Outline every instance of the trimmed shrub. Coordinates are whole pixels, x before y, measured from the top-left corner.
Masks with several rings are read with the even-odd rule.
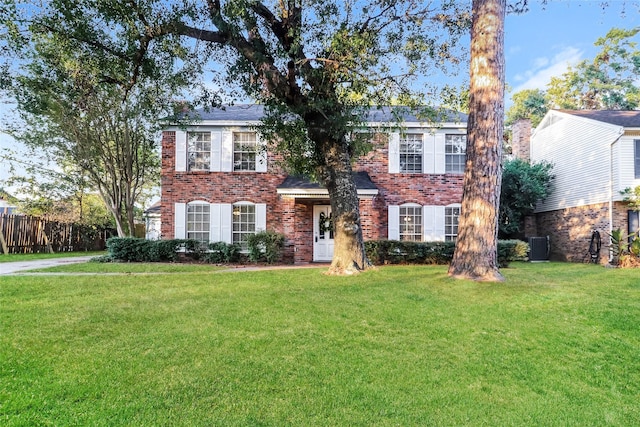
[[[386,240],[365,241],[365,251],[370,261],[377,265],[390,264],[436,264],[441,265],[448,264],[453,257],[455,242],[421,242]],[[507,267],[511,261],[526,260],[528,249],[528,243],[517,240],[498,241],[498,262],[501,267]]]
[[[214,243],[210,243],[208,246],[209,251],[203,255],[203,259],[205,262],[218,264],[223,263],[230,263],[238,261],[240,254],[240,249],[238,245],[234,244],[230,244],[223,242],[216,242]]]
[[[199,259],[204,251],[202,247],[202,243],[196,240],[186,239],[160,240],[153,241],[140,238],[130,237],[118,238],[120,237],[113,237],[107,240],[108,257],[116,261],[131,262],[173,262],[178,260],[180,252],[183,252],[188,258]]]
[[[282,234],[266,230],[257,233],[253,235],[249,235],[247,239],[249,254],[248,254],[250,261],[255,262],[263,261],[269,264],[273,264],[281,259],[284,245],[284,237]]]
[[[120,238],[118,237],[114,237],[107,240],[107,248],[110,256],[115,260],[129,262],[134,262],[149,261],[151,258],[151,248],[154,242],[143,239],[131,237]]]

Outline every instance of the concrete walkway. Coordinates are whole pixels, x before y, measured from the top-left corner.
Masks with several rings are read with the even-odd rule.
[[[54,266],[86,262],[95,256],[79,256],[77,257],[56,258],[46,259],[21,261],[0,263],[0,275],[9,274],[36,269],[52,267]]]

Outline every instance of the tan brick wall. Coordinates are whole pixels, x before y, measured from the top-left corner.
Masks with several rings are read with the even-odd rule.
[[[530,140],[532,128],[531,121],[528,119],[521,119],[512,124],[512,153],[514,157],[529,161],[530,159]]]
[[[589,249],[592,232],[596,230],[600,233],[602,242],[600,257],[600,263],[607,263],[609,258],[609,203],[598,204],[540,213],[536,214],[536,224],[538,236],[550,236],[550,256],[552,260],[582,262],[589,259]]]

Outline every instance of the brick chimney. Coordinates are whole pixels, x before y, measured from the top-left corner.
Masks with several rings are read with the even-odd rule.
[[[532,131],[531,119],[518,119],[512,126],[512,153],[514,157],[528,161],[530,161],[530,139]]]

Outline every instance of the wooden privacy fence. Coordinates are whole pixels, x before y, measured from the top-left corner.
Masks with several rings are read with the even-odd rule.
[[[38,217],[22,215],[0,215],[0,246],[3,254],[18,253],[64,252],[94,250],[101,250],[105,248],[106,239],[112,235],[112,230],[98,229],[90,226],[50,221]]]

